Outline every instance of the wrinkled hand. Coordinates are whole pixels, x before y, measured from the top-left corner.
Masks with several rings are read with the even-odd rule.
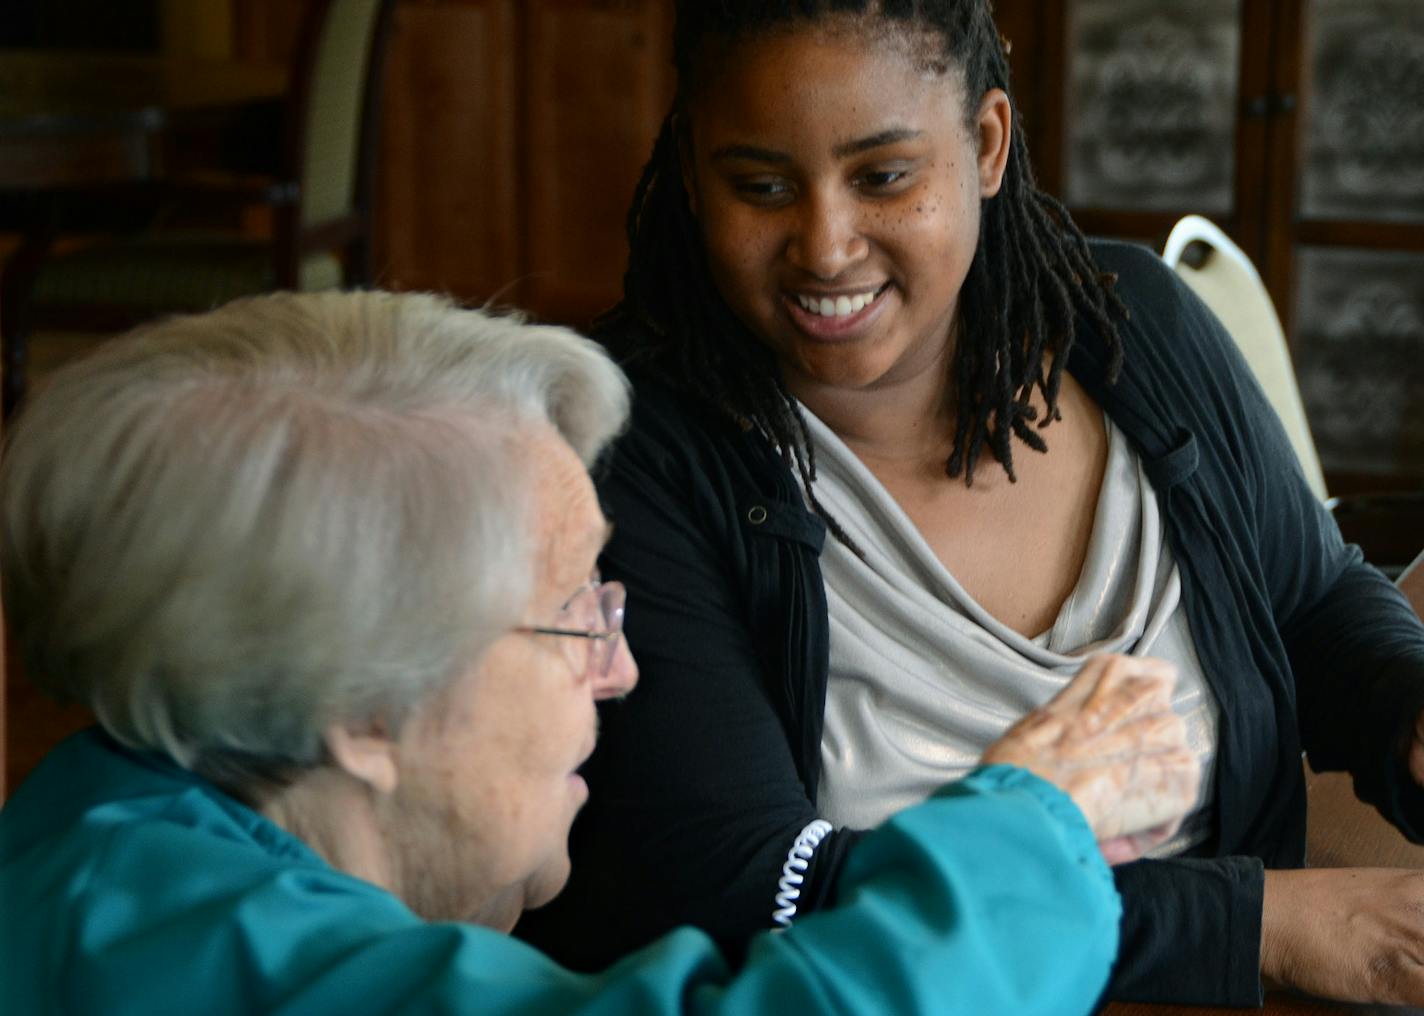
[[[1401,869],[1348,868],[1266,871],[1261,948],[1261,973],[1268,987],[1286,987],[1323,997],[1344,1001],[1416,1005],[1424,1004],[1424,873]]]
[[[1176,678],[1175,667],[1161,660],[1101,654],[1089,659],[1070,683],[1046,705],[1026,715],[984,753],[984,764],[1017,764],[1063,789],[1084,813],[1109,864],[1133,861],[1172,834],[1196,801],[1201,765],[1187,746],[1185,723],[1171,708],[1170,694]]]

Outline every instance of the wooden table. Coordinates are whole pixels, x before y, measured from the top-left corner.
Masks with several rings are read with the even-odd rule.
[[[0,189],[18,191],[84,186],[152,179],[162,171],[160,138],[176,129],[218,125],[256,107],[278,108],[287,86],[287,68],[276,65],[77,52],[0,50]]]

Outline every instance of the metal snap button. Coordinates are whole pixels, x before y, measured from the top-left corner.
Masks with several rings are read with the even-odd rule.
[[[746,516],[748,522],[754,525],[761,525],[767,520],[768,516],[767,510],[763,506],[757,505],[749,509]]]

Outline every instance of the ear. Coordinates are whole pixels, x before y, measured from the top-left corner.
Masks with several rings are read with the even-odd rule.
[[[978,134],[978,158],[981,198],[994,197],[1000,190],[1012,143],[1013,132],[1012,109],[1008,96],[1002,89],[995,88],[987,91],[981,100],[975,122]]]
[[[380,794],[391,794],[399,783],[395,743],[386,733],[383,725],[375,724],[368,730],[358,732],[343,724],[333,724],[325,730],[325,740],[329,753],[338,768]]]
[[[673,127],[677,140],[679,160],[683,185],[687,196],[690,210],[695,219],[700,215],[700,202],[696,182],[690,126],[685,115],[679,114],[674,117]]]

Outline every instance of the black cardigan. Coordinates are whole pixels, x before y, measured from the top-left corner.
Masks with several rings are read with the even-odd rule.
[[[1292,449],[1239,353],[1213,316],[1154,254],[1126,244],[1094,243],[1094,254],[1130,310],[1121,379],[1107,386],[1104,342],[1083,322],[1068,368],[1135,446],[1160,500],[1198,655],[1220,707],[1215,835],[1191,857],[1140,862],[1115,869],[1124,904],[1122,949],[1109,996],[1118,999],[1254,1005],[1262,998],[1258,965],[1264,867],[1298,867],[1304,860],[1305,796],[1300,760],[1303,747],[1317,770],[1350,769],[1357,791],[1417,842],[1424,833],[1424,796],[1403,767],[1403,747],[1424,704],[1424,627],[1392,585],[1347,545],[1300,475]],[[753,932],[768,927],[782,865],[795,835],[814,818],[828,662],[828,620],[819,556],[825,526],[807,511],[793,474],[764,438],[696,408],[694,400],[647,381],[638,384],[632,428],[616,447],[600,489],[616,531],[601,568],[629,586],[627,635],[643,674],[635,695],[604,710],[601,741],[587,773],[593,796],[572,834],[573,879],[557,902],[526,917],[517,931],[572,967],[599,967],[680,923],[699,924],[735,955]],[[801,891],[801,913],[834,900],[835,876],[859,834],[842,829],[820,844]]]

